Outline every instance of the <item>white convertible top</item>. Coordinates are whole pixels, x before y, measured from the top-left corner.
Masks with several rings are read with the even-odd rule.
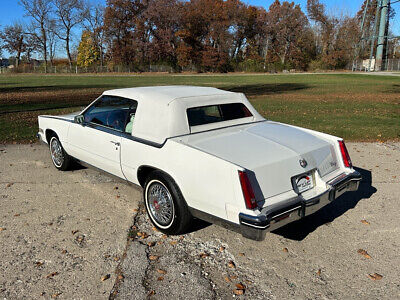
[[[211,87],[185,86],[153,86],[151,87],[143,87],[119,89],[105,91],[102,95],[109,95],[127,98],[138,101],[138,105],[132,131],[133,136],[161,144],[168,138],[200,131],[255,121],[264,120],[251,105],[243,94],[226,91]],[[190,128],[188,123],[186,111],[188,108],[202,106],[226,103],[243,103],[250,111],[253,115],[253,117],[221,122],[198,126],[198,128]]]

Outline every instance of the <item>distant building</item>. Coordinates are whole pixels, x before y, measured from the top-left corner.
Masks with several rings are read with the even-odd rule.
[[[374,71],[375,67],[375,58],[372,58],[370,62],[370,59],[367,59],[363,60],[362,64],[364,69],[366,70],[373,71]]]

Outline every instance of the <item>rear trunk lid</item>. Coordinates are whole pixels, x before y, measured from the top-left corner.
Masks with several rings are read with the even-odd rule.
[[[338,168],[337,161],[334,150],[331,144],[299,129],[286,125],[269,121],[254,123],[194,134],[180,138],[182,142],[200,150],[211,154],[220,158],[238,165],[248,170],[257,201],[261,201],[267,198],[292,190],[292,177],[302,174],[311,170],[317,169],[321,177],[325,176]],[[302,167],[299,162],[304,159],[307,163],[306,167]]]

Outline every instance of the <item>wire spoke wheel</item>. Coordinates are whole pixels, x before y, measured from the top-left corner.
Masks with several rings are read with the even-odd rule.
[[[155,180],[148,185],[146,196],[146,200],[149,211],[152,218],[160,227],[169,227],[172,223],[174,216],[174,206],[173,199],[169,191],[165,185],[158,181]]]
[[[50,147],[51,157],[56,167],[61,167],[64,161],[64,156],[61,144],[60,143],[57,138],[52,138],[50,143]]]

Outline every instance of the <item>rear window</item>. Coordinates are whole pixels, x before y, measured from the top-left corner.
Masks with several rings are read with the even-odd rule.
[[[231,103],[229,104],[224,104],[196,107],[187,109],[187,115],[189,126],[194,126],[203,125],[211,123],[219,122],[237,119],[249,117],[253,116],[246,106],[241,103]]]

